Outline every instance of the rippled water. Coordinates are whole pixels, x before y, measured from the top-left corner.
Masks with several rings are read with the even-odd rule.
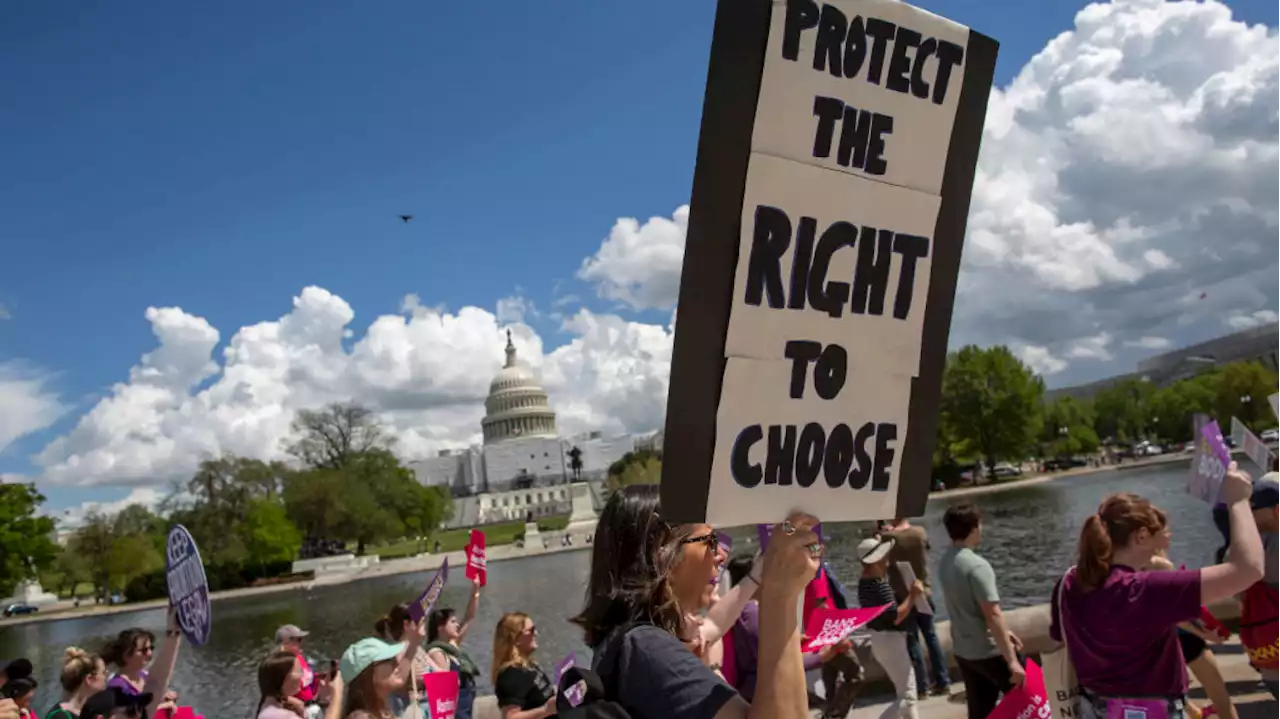
[[[934,563],[949,542],[939,520],[948,505],[968,501],[981,506],[987,516],[982,552],[994,565],[1005,606],[1022,606],[1046,602],[1053,582],[1070,563],[1080,525],[1107,492],[1134,491],[1149,497],[1169,514],[1174,531],[1173,559],[1197,567],[1209,562],[1219,540],[1206,506],[1183,493],[1186,464],[1178,464],[1081,476],[1026,488],[951,500],[933,499],[920,523],[930,532]],[[372,633],[373,622],[394,603],[414,598],[430,578],[428,573],[379,578],[331,587],[215,602],[214,633],[206,647],[183,646],[173,684],[183,698],[212,719],[250,717],[257,701],[255,666],[269,648],[276,627],[290,622],[312,631],[307,652],[317,658],[337,657],[348,644]],[[520,610],[532,614],[540,630],[540,660],[548,669],[571,650],[588,659],[578,632],[564,620],[580,608],[590,557],[585,551],[494,564],[467,647],[480,666],[487,671],[493,627],[503,611]],[[41,685],[36,707],[41,715],[58,698],[56,671],[63,648],[72,644],[96,650],[122,628],[142,625],[162,635],[164,616],[160,609],[114,616],[84,618],[0,628],[0,657],[26,656],[34,662]],[[842,581],[856,580],[852,549],[860,537],[857,525],[829,526],[827,539],[831,564]],[[444,590],[443,605],[463,608],[469,587],[457,580]],[[736,546],[742,547],[752,541],[754,530],[738,530]],[[489,680],[481,677],[481,692],[489,692]]]

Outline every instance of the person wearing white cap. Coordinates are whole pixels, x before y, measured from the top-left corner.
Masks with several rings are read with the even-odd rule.
[[[318,677],[304,653],[303,648],[304,640],[310,633],[292,624],[288,624],[280,627],[275,634],[275,642],[279,651],[291,653],[296,657],[302,672],[300,689],[295,696],[307,707],[309,716],[315,716],[318,711],[317,703],[325,687],[325,682]]]
[[[876,537],[863,540],[857,547],[856,553],[862,565],[862,575],[858,585],[859,606],[866,608],[889,605],[887,609],[866,626],[870,632],[872,654],[894,684],[897,699],[881,713],[881,719],[917,719],[917,690],[913,666],[908,650],[904,622],[909,617],[915,600],[924,590],[918,579],[910,588],[907,598],[900,604],[895,603],[895,595],[886,575],[890,561],[889,556],[895,544],[893,539]]]

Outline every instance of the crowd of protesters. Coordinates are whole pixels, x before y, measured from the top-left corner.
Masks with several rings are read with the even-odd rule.
[[[541,719],[573,711],[579,716],[629,716],[638,719],[802,718],[817,708],[825,718],[848,715],[870,659],[882,667],[895,690],[880,719],[916,719],[923,696],[950,693],[951,676],[933,620],[935,584],[950,618],[950,640],[970,719],[987,719],[1002,696],[1027,678],[1021,642],[1004,620],[995,571],[979,553],[984,521],[975,505],[948,507],[942,522],[951,541],[930,577],[925,529],[900,518],[884,524],[855,547],[861,571],[853,594],[844,589],[825,560],[816,518],[798,513],[772,528],[765,551],[731,557],[713,526],[666,522],[656,486],[628,486],[610,496],[595,532],[584,606],[570,619],[594,653],[590,667],[572,668],[559,687],[537,661],[538,630],[535,618],[515,610],[502,615],[494,629],[489,676],[502,719]],[[1167,555],[1172,528],[1162,510],[1134,494],[1112,494],[1083,523],[1075,565],[1066,570],[1053,589],[1051,638],[1064,644],[1078,675],[1081,717],[1106,718],[1114,702],[1152,701],[1168,719],[1196,718],[1211,711],[1224,719],[1237,717],[1211,645],[1226,638],[1203,607],[1234,596],[1262,602],[1262,620],[1275,641],[1278,485],[1274,471],[1255,482],[1233,465],[1224,479],[1221,497],[1229,543],[1216,565],[1197,570],[1177,569]],[[481,588],[477,581],[463,614],[441,607],[415,622],[406,603],[392,607],[372,625],[372,634],[346,648],[339,661],[314,667],[303,651],[308,632],[291,624],[277,630],[272,652],[259,665],[257,719],[425,719],[431,716],[426,677],[451,671],[459,682],[454,717],[471,719],[480,669],[463,647],[475,619]],[[127,629],[99,653],[68,647],[58,674],[64,698],[41,712],[30,705],[37,684],[30,661],[15,660],[0,675],[0,719],[180,718],[180,697],[168,687],[183,639],[172,610],[162,641],[144,629]],[[802,631],[812,611],[856,606],[887,608],[854,635],[806,654]],[[1211,708],[1199,708],[1187,700],[1188,666],[1205,688]],[[1276,696],[1275,663],[1257,662],[1263,687]],[[805,674],[820,669],[824,696],[811,693]],[[572,702],[566,689],[575,683],[585,693]]]

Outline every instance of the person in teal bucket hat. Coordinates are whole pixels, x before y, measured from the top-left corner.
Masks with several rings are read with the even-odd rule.
[[[423,623],[419,622],[404,634],[406,641],[392,644],[373,637],[360,640],[348,647],[341,657],[339,671],[344,685],[341,716],[345,719],[378,719],[394,716],[393,697],[405,690],[412,670],[412,659],[421,644],[425,634]]]

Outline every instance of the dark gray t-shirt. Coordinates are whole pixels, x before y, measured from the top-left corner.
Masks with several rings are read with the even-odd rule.
[[[675,637],[660,628],[641,624],[630,630],[621,642],[609,641],[604,642],[605,651],[596,651],[591,668],[599,674],[606,661],[612,661],[611,651],[617,651],[617,672],[614,676],[617,688],[617,699],[635,719],[710,719],[737,693]]]

